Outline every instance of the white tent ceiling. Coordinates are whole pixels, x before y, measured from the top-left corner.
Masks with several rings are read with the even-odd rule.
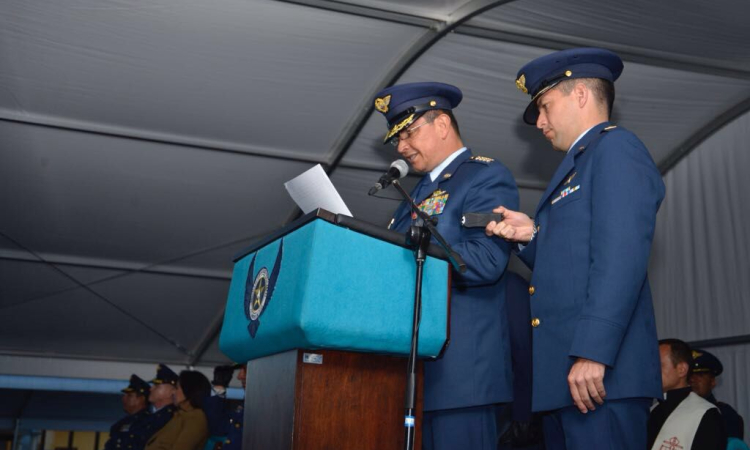
[[[553,50],[581,45],[605,46],[621,53],[627,64],[619,85],[614,121],[638,133],[665,172],[704,138],[750,108],[750,4],[743,0],[602,3],[594,0],[440,1],[387,1],[157,0],[146,2],[119,0],[3,0],[0,4],[0,318],[0,353],[9,354],[211,365],[225,360],[216,343],[234,253],[294,218],[298,213],[281,184],[317,163],[322,163],[357,218],[385,224],[397,203],[366,196],[367,188],[397,154],[380,143],[385,128],[381,117],[370,114],[372,94],[389,83],[436,79],[461,86],[466,98],[456,112],[465,140],[478,153],[502,160],[519,182],[523,209],[531,211],[559,160],[534,128],[523,125],[519,117],[528,99],[514,88],[515,73],[524,62]]]

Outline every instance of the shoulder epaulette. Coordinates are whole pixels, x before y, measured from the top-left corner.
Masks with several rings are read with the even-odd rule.
[[[488,164],[494,161],[494,159],[488,157],[475,155],[475,156],[470,157],[470,161],[480,162],[481,163]]]

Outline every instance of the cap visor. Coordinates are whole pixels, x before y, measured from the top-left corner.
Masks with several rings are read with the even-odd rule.
[[[383,142],[385,144],[389,142],[398,135],[400,131],[407,128],[421,117],[425,113],[424,112],[417,114],[418,113],[413,113],[405,119],[392,127],[385,136]]]
[[[530,125],[535,125],[539,116],[539,112],[535,101],[531,101],[527,107],[523,115],[524,122]]]

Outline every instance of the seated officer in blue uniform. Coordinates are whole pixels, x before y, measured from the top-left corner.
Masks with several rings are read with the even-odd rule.
[[[719,408],[729,438],[744,440],[744,420],[733,407],[726,403],[718,401],[713,394],[713,390],[717,383],[716,379],[723,371],[723,366],[719,359],[708,351],[700,349],[695,349],[692,351],[693,361],[692,374],[689,381],[693,391]]]
[[[517,207],[518,193],[512,174],[502,164],[488,157],[476,156],[463,144],[457,123],[452,111],[462,99],[462,92],[454,86],[440,83],[410,83],[387,88],[377,95],[374,106],[388,121],[388,131],[384,141],[393,143],[413,169],[425,175],[410,194],[419,207],[436,219],[439,232],[464,259],[469,270],[463,274],[453,272],[450,315],[450,342],[441,359],[424,363],[424,398],[423,449],[495,449],[498,435],[496,421],[499,405],[512,400],[512,381],[505,302],[505,273],[511,245],[501,239],[485,236],[483,228],[465,228],[461,226],[462,214],[470,212],[489,213],[498,200]],[[390,229],[405,233],[416,217],[405,202],[395,212]]]
[[[167,366],[160,363],[157,367],[156,377],[151,380],[152,386],[150,391],[149,400],[151,404],[150,413],[144,420],[138,422],[134,427],[136,434],[141,440],[141,448],[144,448],[149,439],[158,431],[166,425],[172,417],[175,411],[173,401],[179,376]]]
[[[614,82],[624,69],[621,59],[607,49],[577,48],[558,52],[533,60],[518,71],[516,86],[532,98],[523,116],[525,123],[536,125],[555,150],[567,152],[537,206],[534,220],[499,201],[502,222],[489,224],[486,232],[519,243],[519,257],[533,270],[531,285],[533,384],[532,410],[551,411],[544,419],[545,434],[556,439],[547,441],[547,448],[643,449],[646,445],[649,408],[653,399],[661,395],[660,362],[651,294],[646,274],[657,212],[666,191],[659,172],[644,144],[632,132],[608,122],[614,99]]]
[[[241,429],[242,416],[237,424],[233,419],[238,406],[241,406],[242,402],[231,400],[226,398],[226,390],[230,383],[235,370],[241,369],[245,366],[239,364],[233,365],[226,365],[214,367],[214,378],[212,382],[214,393],[215,394],[205,400],[203,408],[205,414],[208,422],[209,432],[209,437],[204,450],[216,450],[221,449],[228,439],[228,435],[232,428],[237,428],[238,423]]]
[[[136,438],[133,427],[137,422],[144,420],[148,415],[148,398],[150,391],[150,387],[148,383],[134,374],[130,378],[129,385],[121,391],[123,394],[122,398],[123,408],[127,415],[115,423],[110,429],[110,436],[108,440],[105,444],[105,450],[129,449],[142,450],[143,444],[139,445],[140,439]]]
[[[226,438],[222,446],[222,450],[242,450],[243,435],[244,401],[236,403],[233,403],[228,417],[228,430]],[[237,378],[241,384],[244,391],[246,388],[247,364],[238,364]]]

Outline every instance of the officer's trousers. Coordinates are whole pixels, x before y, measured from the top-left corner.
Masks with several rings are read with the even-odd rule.
[[[596,409],[583,414],[574,406],[563,408],[550,412],[544,416],[543,421],[546,450],[644,450],[647,445],[647,427],[650,407],[653,400],[642,398],[611,400],[605,399],[604,405],[596,405]]]
[[[425,412],[422,428],[422,450],[496,450],[499,436],[497,419],[507,404],[494,404],[482,406]]]

